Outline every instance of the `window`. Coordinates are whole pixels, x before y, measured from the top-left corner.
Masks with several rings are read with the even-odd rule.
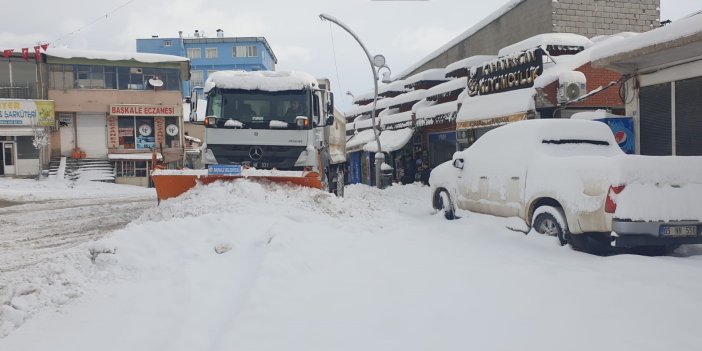
[[[201,70],[194,70],[192,71],[191,72],[191,86],[204,86],[204,80],[203,71]]]
[[[187,57],[191,59],[197,59],[201,58],[201,49],[199,48],[191,48],[187,49]]]
[[[87,65],[70,65],[54,64],[49,66],[49,89],[61,90],[70,89],[103,89],[136,90],[153,89],[147,82],[152,78],[157,77],[164,82],[162,90],[176,91],[181,89],[180,73],[178,69],[168,68],[134,67],[127,67]]]
[[[164,43],[164,47],[171,47],[172,45],[172,41],[170,40],[164,40],[163,45]]]
[[[255,46],[234,46],[233,49],[233,57],[257,57],[257,47]]]
[[[146,177],[148,172],[147,172],[150,167],[150,162],[148,161],[121,160],[121,161],[114,161],[116,176],[119,177]]]
[[[33,142],[33,137],[29,136],[19,136],[16,138],[17,146],[17,159],[38,159],[40,154],[38,149],[34,147]]]
[[[213,59],[217,58],[218,54],[217,48],[206,48],[205,50],[206,58],[209,59]]]
[[[122,116],[118,118],[118,125],[119,149],[153,149],[156,147],[155,142],[154,119],[147,117],[124,117]]]

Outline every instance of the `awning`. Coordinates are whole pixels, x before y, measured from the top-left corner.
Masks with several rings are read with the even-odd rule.
[[[108,155],[108,159],[111,161],[116,160],[137,160],[152,161],[152,153],[121,153],[117,154],[113,153]],[[159,153],[157,153],[157,157],[160,161],[162,159],[162,155]]]
[[[528,119],[528,113],[524,112],[522,113],[505,116],[485,119],[457,122],[456,129],[462,130],[497,126]]]
[[[415,131],[411,128],[405,128],[397,130],[385,130],[380,135],[380,143],[383,152],[392,152],[400,149],[408,143]],[[378,152],[377,141],[367,142],[363,148],[364,151],[371,152]]]
[[[425,107],[416,111],[416,122],[418,126],[424,126],[447,121],[451,121],[456,118],[458,107],[458,101],[450,101],[445,103]]]
[[[34,132],[32,128],[20,127],[4,127],[0,126],[0,136],[34,136]]]
[[[367,129],[362,131],[361,131],[356,134],[350,139],[346,143],[346,152],[349,153],[360,151],[363,149],[364,145],[370,141],[375,139],[374,129]]]

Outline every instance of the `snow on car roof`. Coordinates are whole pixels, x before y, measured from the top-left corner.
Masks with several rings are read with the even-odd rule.
[[[205,93],[215,87],[227,89],[259,90],[266,91],[276,91],[299,90],[317,86],[317,79],[307,73],[294,71],[218,71],[211,74],[208,78],[205,84]]]
[[[606,123],[584,120],[561,119],[534,119],[510,123],[490,131],[487,133],[499,133],[502,140],[509,140],[530,139],[540,143],[544,141],[579,140],[590,140],[607,142],[611,145],[617,145],[612,132]]]

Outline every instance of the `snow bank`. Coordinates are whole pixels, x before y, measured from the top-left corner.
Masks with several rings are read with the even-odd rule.
[[[40,180],[20,179],[0,178],[0,200],[23,202],[44,201],[58,199],[76,199],[99,198],[117,198],[127,196],[152,196],[155,200],[155,189],[128,185],[121,185],[109,183],[93,182],[82,182],[78,183],[62,179]]]

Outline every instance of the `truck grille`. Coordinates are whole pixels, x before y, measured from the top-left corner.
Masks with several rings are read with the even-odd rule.
[[[208,148],[212,151],[215,157],[220,164],[247,164],[260,169],[270,169],[275,168],[281,170],[290,170],[294,169],[294,165],[300,154],[306,148],[302,146],[280,146],[258,145],[230,145],[218,144],[212,145],[208,144]]]

